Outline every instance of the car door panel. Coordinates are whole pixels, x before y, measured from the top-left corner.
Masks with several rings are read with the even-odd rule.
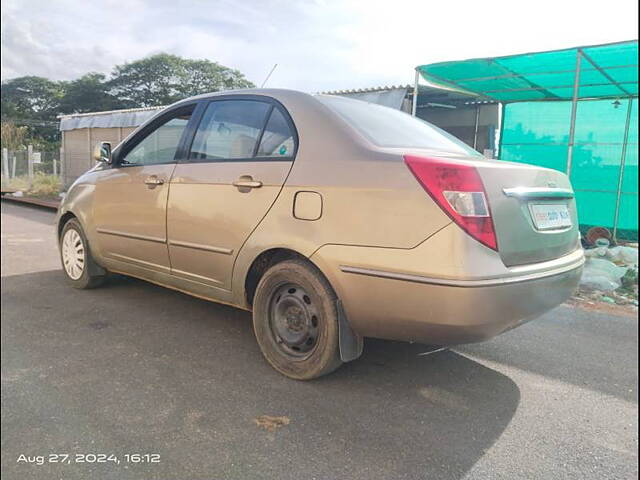
[[[169,181],[176,164],[163,164],[105,170],[97,183],[94,216],[96,220],[96,233],[102,256],[113,259],[140,264],[138,265],[169,273],[170,265],[166,242],[166,206],[168,197]],[[160,185],[148,185],[144,182],[152,176],[166,183]]]
[[[177,107],[165,113],[144,127],[114,152],[114,166],[101,172],[96,182],[94,207],[95,231],[98,249],[102,257],[165,273],[170,273],[170,262],[167,244],[166,213],[171,178],[178,159],[184,152],[184,144],[191,131],[188,127],[194,120],[191,116],[195,109],[195,103]]]
[[[234,259],[245,240],[266,214],[278,195],[291,167],[291,162],[219,162],[215,163],[187,163],[178,165],[172,178],[167,217],[169,248],[173,274],[227,289],[229,289]],[[234,181],[247,176],[263,184],[257,188],[245,188],[233,185]]]
[[[172,274],[177,276],[220,288],[230,290],[234,261],[241,247],[272,206],[281,190],[293,163],[297,141],[295,130],[283,111],[266,97],[237,99],[235,95],[233,100],[222,99],[209,102],[203,110],[202,119],[195,133],[188,158],[178,164],[172,178],[167,213],[167,233]]]

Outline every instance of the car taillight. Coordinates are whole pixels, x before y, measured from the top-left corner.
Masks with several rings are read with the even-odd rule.
[[[494,250],[498,250],[496,235],[486,194],[482,181],[475,167],[466,164],[448,160],[405,155],[405,162],[420,184],[449,217],[472,237]]]

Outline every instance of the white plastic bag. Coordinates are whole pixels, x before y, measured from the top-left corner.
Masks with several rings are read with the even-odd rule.
[[[613,291],[621,286],[621,279],[629,269],[626,267],[620,267],[608,260],[601,258],[588,257],[586,260],[580,284],[583,287],[603,291]]]
[[[607,256],[611,261],[618,263],[623,263],[624,265],[631,266],[638,265],[638,250],[634,248],[630,247],[622,246],[618,246],[613,248],[609,249]]]
[[[585,253],[584,251],[586,257],[607,257],[608,255],[608,250],[610,250],[606,247],[596,247],[598,248],[593,248],[585,250]]]

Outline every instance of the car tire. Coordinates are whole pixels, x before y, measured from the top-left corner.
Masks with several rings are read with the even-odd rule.
[[[92,256],[87,239],[81,226],[77,219],[73,218],[66,222],[60,235],[60,256],[64,274],[68,283],[75,288],[80,289],[88,289],[95,288],[103,284],[105,280],[107,272],[95,262]]]
[[[253,305],[253,322],[255,334],[262,353],[275,370],[290,378],[298,380],[310,380],[332,372],[342,365],[339,352],[339,336],[338,313],[335,293],[327,280],[315,266],[303,260],[294,259],[278,263],[267,270],[258,283]]]

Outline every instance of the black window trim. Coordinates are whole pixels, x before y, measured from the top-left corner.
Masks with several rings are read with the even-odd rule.
[[[194,122],[199,119],[199,111],[200,103],[197,101],[189,101],[164,110],[163,110],[147,124],[145,125],[123,144],[113,153],[113,160],[110,168],[126,168],[176,164],[183,157],[185,142],[192,133]],[[171,120],[179,111],[192,107],[191,115],[178,143],[173,160],[169,161],[150,164],[122,164],[121,162],[136,146],[164,124]]]
[[[299,140],[297,129],[289,113],[282,103],[272,97],[260,95],[246,94],[228,94],[204,99],[200,101],[197,118],[193,114],[194,126],[190,131],[185,144],[185,151],[178,161],[179,164],[196,163],[248,162],[294,162],[297,155]],[[257,138],[252,157],[234,158],[204,159],[190,158],[191,151],[195,137],[205,111],[211,103],[230,100],[243,101],[255,101],[270,104],[270,107],[266,113],[261,130]],[[292,154],[285,157],[261,156],[256,156],[265,130],[272,113],[277,108],[283,116],[292,134],[294,142],[294,148]]]
[[[272,103],[266,113],[263,124],[259,134],[256,140],[256,143],[253,150],[251,158],[256,158],[264,133],[273,113],[275,107]]]

